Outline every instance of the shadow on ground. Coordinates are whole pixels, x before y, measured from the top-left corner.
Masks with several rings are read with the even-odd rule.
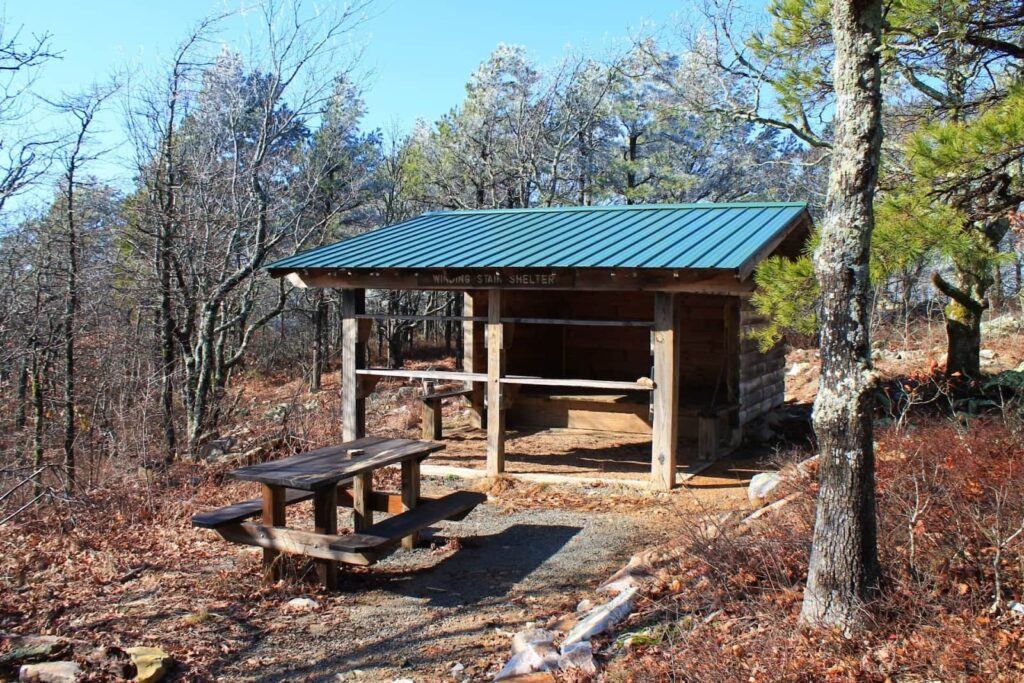
[[[361,593],[377,590],[426,600],[426,605],[440,607],[459,607],[470,606],[487,599],[503,597],[517,584],[547,560],[560,551],[571,538],[581,531],[581,527],[516,524],[492,535],[463,537],[459,539],[460,550],[431,566],[418,566],[430,551],[422,546],[443,546],[447,541],[434,527],[422,534],[420,547],[413,553],[396,553],[369,572],[342,574],[341,591],[348,593]]]

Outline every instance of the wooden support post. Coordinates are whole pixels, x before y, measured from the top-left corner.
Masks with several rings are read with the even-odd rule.
[[[654,362],[654,376],[652,442],[652,487],[659,490],[669,490],[675,486],[678,439],[679,315],[676,294],[669,292],[656,292],[654,306],[653,350]]]
[[[463,371],[473,373],[485,373],[487,365],[484,337],[485,328],[482,322],[471,320],[463,321]],[[485,385],[474,382],[467,386],[472,392],[469,398],[470,404],[470,424],[475,428],[483,428],[485,424]],[[465,317],[481,317],[486,309],[486,291],[466,291],[464,295],[463,312]]]
[[[421,399],[422,407],[421,436],[425,440],[441,440],[443,436],[442,431],[442,400],[439,398],[428,398]]]
[[[314,532],[320,534],[337,535],[337,486],[329,486],[315,492],[313,500],[314,516]],[[338,586],[338,564],[336,560],[317,559],[317,566],[319,577],[325,588],[329,590],[335,590]]]
[[[353,528],[356,533],[362,532],[373,525],[373,499],[372,492],[373,482],[372,471],[358,474],[354,477],[352,490],[353,502]]]
[[[502,292],[498,289],[490,289],[488,293],[488,322],[486,327],[487,343],[487,471],[489,476],[497,476],[503,473],[505,469],[505,407],[503,403],[501,379],[504,374],[504,352],[503,327],[501,321]]]
[[[356,370],[365,367],[365,340],[361,340],[359,320],[355,316],[365,311],[365,289],[343,289],[342,294],[342,375],[341,379],[342,403],[343,441],[350,441],[363,437],[365,433],[365,399]]]
[[[264,526],[271,527],[284,527],[286,523],[286,503],[285,488],[263,484],[263,508],[262,517]],[[270,583],[279,580],[283,577],[283,568],[279,551],[271,549],[263,549],[263,568],[265,580]]]
[[[401,494],[403,511],[411,510],[416,507],[420,490],[420,460],[407,460],[402,462],[401,469]],[[406,549],[414,549],[419,539],[418,532],[414,532],[408,536],[404,537],[401,542],[402,547]]]
[[[703,415],[699,415],[697,419],[698,425],[698,459],[702,461],[707,461],[714,460],[717,456],[720,441],[719,430],[719,417],[717,413]]]

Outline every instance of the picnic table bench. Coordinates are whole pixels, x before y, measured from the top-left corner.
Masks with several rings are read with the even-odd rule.
[[[196,514],[191,520],[194,527],[213,529],[227,541],[262,547],[264,571],[269,581],[281,577],[280,553],[304,555],[316,559],[319,576],[327,588],[336,588],[338,563],[370,565],[392,547],[400,543],[407,548],[414,547],[419,531],[442,520],[460,520],[487,497],[483,494],[469,491],[459,491],[437,498],[420,496],[420,462],[432,453],[445,448],[442,444],[413,440],[366,437],[357,440],[235,470],[228,477],[261,483],[263,497]],[[314,502],[314,531],[286,528],[286,507],[310,499]],[[401,465],[401,491],[397,494],[373,491],[373,471],[396,464]],[[337,530],[337,510],[338,506],[353,508],[353,533],[338,535]],[[374,524],[373,515],[375,511],[391,513],[391,517]],[[262,515],[261,524],[244,521]]]

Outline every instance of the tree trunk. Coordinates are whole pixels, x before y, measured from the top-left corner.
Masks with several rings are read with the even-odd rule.
[[[26,405],[28,393],[29,377],[29,369],[27,365],[23,364],[18,374],[17,399],[17,403],[14,422],[17,429],[23,428],[26,423]]]
[[[879,585],[872,424],[870,396],[874,375],[871,367],[869,324],[869,243],[874,224],[873,204],[882,135],[879,54],[882,11],[880,0],[833,0],[831,15],[835,51],[833,77],[836,94],[836,130],[825,215],[814,264],[821,291],[820,317],[822,370],[813,418],[820,451],[820,490],[801,620],[808,625],[838,628],[849,634],[863,625],[863,606]]]
[[[45,420],[45,413],[42,383],[44,363],[40,362],[38,349],[34,347],[32,365],[32,383],[31,390],[34,420],[32,446],[33,444],[33,471],[38,472],[43,466],[43,459],[44,453],[43,440]],[[36,476],[33,486],[34,495],[38,496],[42,489],[42,474]]]
[[[313,317],[314,325],[314,335],[312,373],[310,384],[310,391],[315,393],[320,391],[322,383],[322,376],[325,371],[326,359],[328,308],[324,295],[323,290],[318,290],[316,294],[315,305]]]
[[[78,299],[77,281],[78,269],[77,240],[75,206],[75,162],[73,156],[67,172],[67,190],[66,203],[67,275],[63,324],[65,377],[64,378],[64,414],[63,437],[64,466],[66,479],[65,490],[70,494],[74,489],[76,477],[75,442],[76,431],[75,414],[76,409],[75,400],[75,315]]]
[[[933,274],[932,282],[939,291],[951,299],[944,309],[945,325],[947,336],[947,355],[946,372],[947,376],[977,377],[980,373],[980,349],[982,316],[988,305],[984,295],[991,283],[991,275],[987,273],[973,273],[968,270],[956,268],[956,285],[949,282],[939,273]]]

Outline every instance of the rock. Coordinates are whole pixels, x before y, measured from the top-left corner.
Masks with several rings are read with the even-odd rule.
[[[558,664],[559,669],[564,670],[577,669],[586,673],[596,673],[597,667],[593,654],[591,643],[588,641],[581,641],[563,648]]]
[[[57,661],[22,665],[19,672],[19,681],[41,683],[74,683],[82,678],[83,672],[77,663],[68,661]]]
[[[412,680],[414,679],[406,678],[399,678],[393,680],[392,683],[416,683]]]
[[[576,608],[576,613],[588,612],[593,609],[594,605],[593,601],[589,599],[582,599],[578,604]]]
[[[135,680],[139,683],[155,683],[163,679],[172,662],[171,656],[160,648],[143,646],[127,648],[126,651],[135,665],[137,671]]]
[[[199,458],[207,460],[216,459],[228,453],[235,444],[235,439],[232,437],[225,437],[212,440],[202,445],[199,450]]]
[[[811,363],[803,362],[795,362],[786,374],[790,376],[795,376],[803,374],[811,370],[813,366]]]
[[[285,402],[277,404],[265,411],[264,416],[267,419],[276,422],[284,422],[284,421],[292,410],[292,404]]]
[[[0,670],[11,669],[22,664],[56,659],[62,656],[71,649],[70,643],[65,639],[54,636],[26,636],[17,638],[11,640],[9,651],[0,656]]]
[[[777,472],[756,473],[752,478],[748,487],[748,498],[751,504],[758,507],[762,506],[766,501],[769,495],[781,482],[781,475]]]
[[[451,667],[450,672],[453,676],[460,674],[461,672],[465,670],[465,666],[461,662],[457,662]]]
[[[566,637],[562,644],[563,649],[575,643],[590,639],[594,636],[607,630],[630,614],[637,589],[633,586],[628,588],[607,603],[594,609],[575,626]]]
[[[1011,315],[1002,315],[1004,316],[995,317],[988,321],[981,324],[981,334],[987,337],[996,337],[1019,333],[1024,327],[1024,317],[1018,317]]]
[[[985,360],[993,360],[996,356],[995,350],[989,349],[981,349],[979,352],[980,359]]]
[[[313,611],[319,608],[319,603],[311,598],[305,597],[291,599],[286,605],[287,608],[294,611],[302,611],[304,612]]]

